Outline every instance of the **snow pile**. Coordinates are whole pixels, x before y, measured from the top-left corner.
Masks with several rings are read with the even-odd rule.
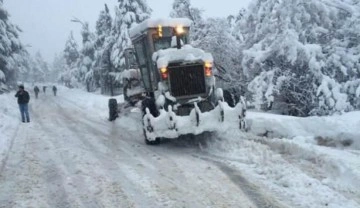
[[[213,62],[213,58],[211,54],[207,53],[200,49],[194,48],[190,45],[184,45],[181,49],[173,48],[166,49],[162,50],[160,50],[154,53],[152,58],[155,63],[156,61],[158,68],[160,68],[167,67],[169,63],[175,63],[173,62],[183,61],[191,63],[192,62],[200,61],[200,60],[204,62]]]
[[[8,150],[10,146],[11,140],[15,135],[20,121],[20,114],[18,108],[17,100],[16,99],[12,93],[8,94],[4,94],[0,95],[0,104],[1,102],[0,109],[0,161],[2,161],[5,156],[6,152],[6,150]]]
[[[139,34],[141,33],[148,28],[156,28],[160,25],[163,27],[178,27],[176,26],[190,27],[192,23],[192,21],[186,18],[169,18],[165,19],[150,19],[146,20],[139,24],[134,25],[129,31],[130,37],[134,37]]]
[[[360,149],[360,132],[358,129],[360,125],[360,112],[352,112],[341,115],[318,117],[312,117],[302,118],[255,112],[248,112],[247,117],[250,128],[250,132],[258,135],[282,138],[292,138],[300,136],[311,137],[319,139],[328,140],[341,143],[348,142],[353,148]],[[323,141],[317,141],[321,143]]]
[[[266,138],[259,138],[250,134],[246,134],[234,131],[229,131],[216,135],[220,138],[208,144],[206,151],[210,157],[228,164],[239,172],[246,180],[251,181],[257,185],[265,193],[271,193],[281,201],[285,202],[291,207],[302,207],[310,208],[314,207],[351,208],[358,207],[360,202],[359,199],[360,193],[358,188],[360,176],[359,170],[360,164],[359,156],[343,150],[322,147],[297,140],[278,139],[270,140]]]

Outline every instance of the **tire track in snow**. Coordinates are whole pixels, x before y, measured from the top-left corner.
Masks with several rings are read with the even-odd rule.
[[[178,159],[173,160],[178,157],[163,149],[166,145],[158,147],[153,147],[144,145],[143,140],[135,139],[131,139],[131,137],[142,137],[141,132],[127,132],[127,136],[117,140],[116,144],[102,140],[102,143],[108,147],[114,155],[112,157],[122,156],[116,148],[122,147],[120,150],[130,156],[135,157],[130,161],[131,167],[126,164],[121,166],[120,171],[125,171],[124,175],[131,181],[138,183],[133,185],[141,186],[141,192],[147,196],[144,198],[151,198],[151,201],[145,207],[247,207],[253,207],[244,196],[240,194],[237,186],[232,184],[230,180],[225,184],[214,181],[224,177],[227,178],[220,170],[210,169],[209,175],[216,173],[210,177],[200,172],[194,173],[193,167],[202,171],[207,168],[202,169],[197,167],[196,163],[202,161],[202,166],[205,166],[203,160],[194,161],[190,154],[184,154]],[[121,129],[113,129],[104,134],[104,130],[88,122],[81,122],[89,119],[82,118],[79,125],[73,127],[81,130],[87,129],[95,135],[98,135],[100,140],[103,137],[109,137],[108,132],[111,132],[110,137],[122,135]],[[196,162],[194,165],[177,164],[180,158],[187,155],[185,160],[189,164]],[[104,157],[104,152],[97,152],[100,157]],[[142,169],[142,165],[147,172],[145,176]],[[235,192],[237,193],[237,197],[231,195]],[[68,116],[64,112],[62,116]],[[82,129],[80,126],[86,126]],[[70,121],[74,118],[70,117]],[[199,184],[198,188],[195,184]],[[213,186],[217,183],[217,187]],[[215,166],[211,163],[210,166]],[[232,192],[228,191],[229,188]]]
[[[96,207],[100,206],[111,207],[116,204],[122,207],[132,207],[131,204],[124,204],[124,196],[114,200],[105,196],[107,190],[112,193],[121,193],[115,182],[105,187],[106,180],[105,180],[97,173],[92,170],[96,170],[96,166],[91,158],[82,158],[82,154],[92,151],[93,146],[84,148],[84,142],[87,139],[85,138],[80,145],[77,141],[84,135],[74,134],[74,126],[68,124],[75,121],[66,119],[62,116],[65,112],[63,108],[58,108],[58,104],[54,102],[54,100],[50,98],[50,102],[46,103],[52,105],[50,110],[45,109],[44,113],[53,118],[51,122],[41,121],[40,119],[41,126],[49,135],[51,138],[51,149],[56,151],[56,156],[52,157],[55,161],[54,164],[62,166],[61,171],[52,171],[57,182],[58,186],[67,188],[62,193],[69,192],[73,197],[76,196],[80,201],[81,207]],[[107,199],[115,203],[108,205],[103,201]],[[63,172],[63,177],[59,177],[59,172]],[[98,184],[99,188],[94,188],[94,184]]]
[[[45,150],[49,157],[43,159],[43,164],[45,165],[43,175],[42,177],[45,179],[47,188],[47,196],[48,204],[52,207],[65,207],[78,206],[85,203],[79,201],[72,195],[68,195],[70,189],[73,194],[74,190],[68,184],[69,180],[64,176],[69,175],[69,166],[65,165],[64,162],[59,159],[58,160],[59,156],[56,152],[52,152],[57,149],[55,148],[60,146],[57,140],[61,139],[48,125],[53,124],[48,122],[44,122],[38,113],[34,111],[33,116],[39,124],[40,132],[45,132],[47,133],[41,137],[49,136],[41,141],[46,145]],[[43,107],[41,111],[51,117],[53,114],[49,114],[43,109],[47,109]],[[77,181],[82,181],[81,179],[77,178]]]
[[[9,158],[10,152],[12,151],[15,140],[18,135],[20,124],[16,127],[14,135],[11,137],[9,149],[8,149],[4,158],[1,162],[0,171],[0,178],[6,166],[6,164]]]
[[[233,183],[237,185],[254,203],[259,208],[282,208],[289,207],[282,204],[273,197],[268,195],[264,193],[260,190],[260,187],[256,186],[248,181],[241,173],[240,171],[233,168],[223,163],[209,157],[210,155],[205,156],[193,155],[194,157],[202,159],[213,163],[219,167],[224,173],[226,173]]]
[[[134,181],[138,184],[127,185],[127,187],[140,185],[142,193],[143,194],[152,199],[152,201],[149,201],[144,198],[141,199],[148,202],[147,203],[146,207],[155,207],[153,208],[162,207],[169,207],[169,204],[171,204],[171,200],[163,193],[159,193],[157,189],[157,185],[151,179],[137,174],[132,168],[128,168],[122,165],[122,167],[118,167],[118,170],[125,173],[125,177],[131,177],[129,181]],[[126,141],[118,140],[121,142],[116,145],[108,144],[104,138],[109,138],[110,136],[103,131],[99,131],[97,127],[86,122],[82,122],[75,126],[71,128],[72,132],[76,134],[76,138],[79,138],[88,149],[89,150],[96,154],[100,161],[105,161],[109,160],[108,153],[106,155],[105,151],[97,151],[98,146],[95,146],[89,142],[91,141],[83,137],[81,130],[79,130],[79,126],[83,126],[86,128],[82,128],[82,132],[85,129],[90,131],[101,143],[98,142],[97,145],[104,145],[111,150],[111,153],[116,154],[119,149],[114,148],[117,146],[129,146]],[[57,103],[56,104],[62,113],[61,116],[66,120],[70,121],[75,122],[73,117],[68,115],[65,110]],[[117,164],[111,162],[107,162],[110,164],[106,165],[100,162],[104,169]],[[119,150],[128,155],[129,159],[131,153],[127,151],[123,151],[124,147]],[[128,198],[124,193],[123,191],[124,197]],[[138,192],[134,190],[133,193]],[[150,203],[157,203],[153,205]],[[100,149],[104,149],[103,147]]]
[[[75,137],[74,138],[78,139],[85,148],[86,146],[86,152],[91,152],[95,157],[97,161],[95,167],[102,166],[102,170],[108,170],[108,168],[117,164],[110,160],[114,159],[114,155],[108,155],[116,152],[119,149],[114,149],[115,145],[109,145],[111,150],[109,153],[101,143],[106,141],[110,137],[104,132],[98,130],[95,126],[82,121],[87,119],[83,119],[76,121],[74,117],[68,115],[67,110],[62,107],[59,103],[55,103],[56,107],[61,113],[59,121],[67,121],[67,123],[62,125],[72,133]],[[113,205],[124,207],[134,207],[133,203],[125,192],[121,189],[120,183],[114,181],[99,190],[103,196],[106,195],[106,189],[112,190],[114,195],[113,199],[109,199],[108,201],[115,201],[117,202],[109,206],[115,206]],[[83,135],[87,131],[92,134],[91,138]],[[98,140],[95,146],[91,143],[93,139]],[[120,176],[115,176],[115,174],[111,174],[113,178],[117,178]],[[77,125],[71,126],[70,123],[77,123]],[[135,194],[137,190],[130,191]],[[125,187],[132,187],[132,185],[130,184]],[[121,169],[117,165],[116,169]],[[103,204],[107,204],[106,203],[103,199]],[[109,175],[109,171],[105,174]],[[147,201],[143,199],[145,202]],[[98,146],[101,145],[102,147]]]

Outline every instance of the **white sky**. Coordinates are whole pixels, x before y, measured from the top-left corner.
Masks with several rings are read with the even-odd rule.
[[[80,30],[81,26],[75,23],[70,22],[71,17],[76,17],[83,21],[88,21],[93,32],[95,29],[95,23],[101,10],[104,8],[104,3],[107,3],[111,12],[113,13],[113,8],[118,4],[118,0],[4,0],[5,7],[11,15],[10,20],[13,23],[18,25],[24,32],[20,34],[23,45],[32,45],[27,49],[33,54],[39,50],[47,62],[51,63],[55,54],[63,50],[67,37],[72,29],[76,39],[81,42]],[[205,17],[225,17],[231,14],[236,14],[242,8],[247,6],[251,0],[192,0],[191,2],[194,7],[203,9]],[[173,0],[146,0],[153,11],[152,16],[159,18],[168,17],[170,12]]]

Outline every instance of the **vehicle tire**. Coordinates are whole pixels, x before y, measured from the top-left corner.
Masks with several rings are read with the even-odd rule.
[[[113,121],[118,117],[117,106],[117,100],[113,98],[109,99],[108,105],[109,109],[109,121]]]
[[[151,98],[145,98],[142,102],[142,109],[141,109],[144,116],[146,113],[146,108],[148,108],[151,114],[155,117],[157,117],[159,113],[155,103],[155,99]]]
[[[153,98],[145,98],[142,102],[142,108],[143,118],[146,114],[146,108],[148,108],[150,112],[154,117],[158,116],[159,113],[156,106],[155,101]],[[160,144],[160,138],[157,138],[153,141],[148,140],[147,136],[146,135],[145,129],[143,127],[143,131],[145,142],[148,145],[156,145]],[[143,125],[144,127],[144,122]]]
[[[231,94],[229,90],[223,90],[223,94],[224,100],[230,107],[235,107],[236,103],[234,97],[234,96],[232,93]]]
[[[130,101],[129,96],[127,94],[128,89],[130,84],[128,80],[126,79],[124,79],[123,82],[124,83],[123,86],[123,92],[124,100],[128,102]]]
[[[145,130],[143,130],[145,143],[147,145],[159,145],[160,143],[160,138],[157,138],[153,141],[148,140],[146,136]]]

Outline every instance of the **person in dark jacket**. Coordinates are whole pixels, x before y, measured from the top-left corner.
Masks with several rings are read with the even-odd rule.
[[[28,92],[26,91],[25,90],[23,85],[20,85],[19,88],[18,92],[15,95],[15,97],[17,97],[20,111],[22,120],[22,122],[25,122],[25,118],[26,118],[26,122],[30,122],[30,119],[28,109],[28,104],[30,100],[30,97]]]
[[[43,92],[45,95],[46,91],[46,86],[43,86]]]
[[[38,95],[40,90],[37,85],[36,87],[35,85],[34,90],[34,91],[36,99],[38,98]]]
[[[54,95],[55,97],[56,95],[57,89],[55,85],[52,87],[52,88]]]

